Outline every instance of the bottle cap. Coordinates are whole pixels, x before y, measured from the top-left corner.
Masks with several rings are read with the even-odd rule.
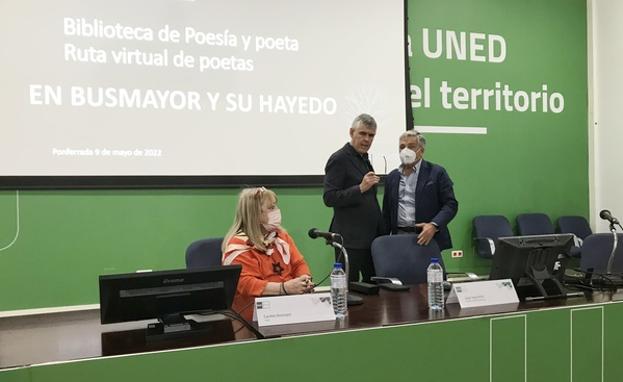
[[[343,264],[339,262],[337,262],[334,264],[334,268],[338,268],[343,269]]]
[[[432,257],[431,259],[431,263],[439,263],[439,259],[436,257]]]

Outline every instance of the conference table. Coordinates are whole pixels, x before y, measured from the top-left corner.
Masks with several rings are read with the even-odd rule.
[[[364,304],[351,307],[345,320],[255,328],[266,338],[258,340],[251,330],[224,316],[207,317],[209,330],[197,335],[155,340],[145,339],[145,329],[149,321],[101,325],[97,309],[0,318],[0,381],[108,381],[131,380],[167,381],[204,380],[216,381],[337,380],[506,381],[619,381],[623,379],[623,363],[618,358],[623,352],[623,293],[603,291],[588,293],[583,296],[461,310],[457,304],[447,305],[443,312],[433,313],[427,309],[426,285],[413,285],[408,292],[381,290],[379,294],[363,296]]]

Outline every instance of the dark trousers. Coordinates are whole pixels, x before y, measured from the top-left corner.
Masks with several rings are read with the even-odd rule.
[[[361,281],[367,282],[371,282],[370,278],[374,276],[375,272],[370,249],[360,249],[346,248],[349,258],[349,281],[360,281],[360,273],[361,275]],[[345,263],[344,259],[340,256],[342,252],[336,249],[335,257],[337,262]]]

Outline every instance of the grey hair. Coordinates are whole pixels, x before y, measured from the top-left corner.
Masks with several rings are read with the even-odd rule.
[[[414,137],[418,140],[418,144],[423,148],[427,147],[426,146],[426,139],[423,134],[416,130],[408,130],[406,131],[400,135],[399,140],[399,141],[403,141],[402,140],[410,137]]]
[[[354,120],[351,126],[351,128],[355,129],[361,124],[367,128],[376,131],[377,127],[377,124],[375,120],[371,115],[367,114],[359,114]]]

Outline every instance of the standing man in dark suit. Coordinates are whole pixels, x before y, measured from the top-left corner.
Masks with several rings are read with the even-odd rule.
[[[361,114],[354,120],[350,129],[351,141],[331,155],[325,167],[324,190],[323,198],[325,205],[334,209],[334,214],[329,231],[341,234],[344,240],[344,246],[347,250],[349,255],[350,269],[349,277],[350,281],[359,281],[359,272],[363,281],[369,282],[374,273],[370,249],[371,242],[383,232],[383,221],[380,207],[377,198],[377,188],[380,178],[375,174],[367,154],[375,137],[377,126],[374,118],[366,114]]]
[[[453,189],[453,183],[444,168],[423,159],[426,146],[426,138],[417,131],[409,130],[401,135],[399,141],[400,158],[402,164],[399,168],[394,170],[386,177],[383,204],[383,215],[385,223],[390,230],[392,234],[413,233],[418,235],[418,244],[427,245],[434,238],[441,250],[447,249],[452,247],[451,237],[447,226],[457,213],[458,209],[458,202],[455,197]]]

